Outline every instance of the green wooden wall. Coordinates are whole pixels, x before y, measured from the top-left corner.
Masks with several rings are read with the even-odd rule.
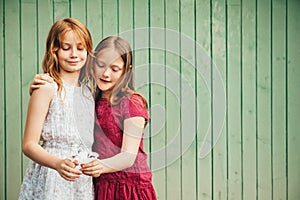
[[[66,17],[74,17],[85,23],[92,33],[94,45],[108,35],[120,35],[129,40],[135,50],[136,80],[137,89],[146,96],[150,104],[151,122],[146,131],[145,140],[146,150],[149,154],[149,164],[153,172],[153,182],[159,199],[207,200],[211,199],[234,200],[284,200],[300,200],[300,133],[300,102],[300,66],[300,0],[294,0],[1,0],[0,11],[0,83],[0,199],[17,199],[20,185],[29,160],[21,153],[21,143],[29,97],[28,88],[34,74],[42,71],[40,67],[45,47],[45,41],[49,28],[55,20]]]

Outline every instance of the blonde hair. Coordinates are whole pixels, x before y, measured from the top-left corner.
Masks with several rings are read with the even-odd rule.
[[[138,94],[134,87],[134,78],[133,63],[132,50],[129,43],[121,37],[113,36],[109,36],[101,41],[97,46],[94,51],[93,55],[88,58],[87,64],[87,68],[89,68],[95,81],[96,80],[94,71],[94,67],[96,60],[97,55],[104,49],[112,49],[118,52],[124,63],[123,71],[122,75],[119,80],[116,84],[112,91],[112,93],[109,99],[110,103],[113,105],[119,104],[123,97],[128,97],[133,94]],[[93,81],[93,85],[95,96],[96,101],[101,95],[101,91],[97,87],[96,83],[97,82]],[[147,109],[147,102],[143,96],[139,94],[142,97],[144,105]]]
[[[75,19],[71,18],[67,18],[60,20],[56,21],[52,26],[48,34],[46,41],[46,49],[43,60],[42,65],[44,73],[49,73],[50,75],[58,85],[58,91],[60,94],[63,85],[62,81],[59,75],[60,71],[57,55],[58,50],[61,48],[61,42],[65,34],[70,31],[73,31],[74,33],[81,41],[88,54],[92,52],[93,48],[91,35],[89,31],[86,26],[79,21]],[[86,85],[92,80],[90,76],[91,72],[87,71],[85,65],[80,71],[79,81]]]

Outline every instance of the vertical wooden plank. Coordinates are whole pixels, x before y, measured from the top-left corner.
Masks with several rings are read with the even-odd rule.
[[[87,12],[90,12],[87,9],[87,0],[71,0],[70,3],[70,17],[74,18],[78,20],[84,24],[88,23],[87,22]]]
[[[273,199],[286,199],[286,171],[287,173],[286,162],[286,114],[287,116],[286,106],[287,102],[286,101],[287,96],[286,85],[286,36],[286,0],[273,0],[272,15],[272,67],[273,71],[272,76],[272,120],[272,126],[273,138],[272,142],[273,146],[272,152],[273,162],[272,164],[273,170],[272,178],[273,182]]]
[[[211,0],[196,0],[196,33],[195,37],[198,44],[196,51],[197,63],[198,76],[197,77],[197,97],[199,100],[199,109],[198,118],[200,125],[197,131],[197,150],[198,148],[197,157],[197,198],[205,200],[211,200],[213,195],[213,190],[212,186],[213,182],[212,172],[211,133],[212,119],[211,108],[212,103],[211,98],[211,58],[210,60],[211,52]]]
[[[150,81],[149,79],[151,85],[150,89],[151,103],[151,116],[152,120],[150,126],[151,124],[151,152],[160,152],[151,157],[151,163],[153,174],[153,180],[158,187],[156,188],[157,198],[161,199],[165,199],[166,195],[165,183],[166,185],[165,169],[163,165],[161,169],[161,163],[166,160],[165,152],[164,150],[160,151],[160,149],[165,149],[165,137],[166,131],[164,122],[165,104],[165,70],[164,61],[165,57],[164,52],[164,46],[165,40],[163,31],[159,31],[164,28],[164,1],[150,1],[150,14],[149,12],[150,22],[149,26],[150,30],[150,67]],[[162,28],[160,29],[152,29],[152,27]]]
[[[53,6],[54,12],[54,17],[53,17],[55,21],[61,19],[68,17],[70,17],[70,13],[71,13],[70,7],[69,0],[53,0],[54,2]]]
[[[87,18],[87,22],[86,24],[90,31],[92,38],[93,42],[93,46],[96,47],[96,46],[102,39],[103,38],[102,33],[102,0],[90,0],[88,1],[87,2],[87,14],[86,12]]]
[[[6,185],[6,168],[5,170],[6,162],[6,157],[5,159],[6,151],[5,144],[6,140],[5,136],[6,134],[5,121],[5,115],[6,108],[5,103],[6,99],[5,94],[5,46],[4,38],[5,40],[5,35],[3,30],[5,25],[1,24],[0,29],[0,37],[1,35],[0,42],[0,81],[1,79],[0,88],[0,160],[5,161],[0,164],[0,199],[5,199]],[[4,9],[5,1],[1,1],[0,12],[0,21],[3,22],[4,18],[4,14],[5,10]]]
[[[300,126],[299,120],[300,106],[299,102],[300,96],[299,90],[300,86],[300,80],[299,82],[300,72],[299,64],[300,62],[300,50],[299,46],[300,42],[299,36],[300,30],[300,13],[299,15],[300,2],[297,0],[290,0],[286,2],[288,6],[287,17],[288,21],[287,22],[287,40],[288,38],[287,45],[287,53],[288,57],[287,64],[288,81],[287,84],[288,94],[287,98],[288,108],[287,112],[288,114],[288,144],[287,148],[288,158],[288,178],[287,182],[288,186],[288,190],[287,199],[300,199],[300,192],[299,188],[300,182],[300,165],[299,146],[300,138],[299,134]]]
[[[217,70],[212,72],[213,80],[213,98],[213,105],[212,109],[213,115],[212,124],[213,130],[213,137],[212,146],[215,142],[215,146],[213,146],[213,187],[213,199],[227,199],[227,151],[226,144],[227,146],[226,135],[226,127],[223,126],[225,115],[225,109],[226,101],[225,97],[226,69],[226,13],[226,9],[225,0],[213,0],[212,3],[212,57],[213,61],[212,70]],[[220,97],[216,95],[221,95],[224,99],[218,98]]]
[[[257,6],[258,11],[257,16],[257,22],[258,20],[257,29],[257,96],[257,108],[259,112],[257,116],[258,136],[257,148],[258,152],[258,162],[257,160],[258,172],[258,192],[258,199],[271,199],[272,190],[271,179],[272,179],[271,174],[271,130],[271,86],[271,61],[270,57],[271,53],[270,44],[270,38],[271,34],[270,25],[270,19],[271,15],[270,8],[270,1],[257,1],[258,5]]]
[[[166,44],[166,48],[165,63],[167,71],[165,75],[166,86],[166,115],[165,113],[166,119],[165,125],[166,127],[166,160],[167,164],[166,169],[166,199],[180,199],[182,191],[181,190],[181,163],[180,159],[181,155],[180,144],[180,98],[180,81],[177,81],[180,79],[179,48],[179,5],[179,0],[176,1],[172,0],[165,0],[165,8]],[[171,31],[174,31],[176,35],[171,37]]]
[[[255,42],[256,38],[255,33],[255,1],[254,0],[250,1],[243,1],[242,10],[242,64],[243,62],[242,71],[242,123],[243,147],[242,151],[243,157],[243,200],[251,200],[256,199],[256,133],[255,129],[256,125],[256,70],[255,66],[256,62],[255,51]]]
[[[21,99],[22,103],[21,107],[22,119],[20,138],[22,138],[23,133],[26,120],[27,110],[29,98],[30,96],[28,92],[30,83],[31,83],[34,73],[36,73],[37,66],[37,54],[38,56],[37,50],[38,46],[37,45],[37,15],[36,10],[37,6],[35,0],[23,0],[21,4],[21,58],[22,56],[21,65]],[[22,153],[22,179],[25,174],[27,167],[29,159]],[[25,33],[32,33],[28,34]]]
[[[227,25],[227,36],[228,60],[227,64],[228,70],[227,76],[228,84],[227,82],[228,94],[227,92],[228,98],[227,106],[228,116],[228,123],[227,127],[228,135],[228,199],[242,199],[242,173],[241,158],[242,160],[241,150],[242,146],[241,145],[242,141],[241,134],[242,129],[241,124],[241,66],[241,5],[239,0],[228,0],[227,11],[228,14],[227,19],[228,20]]]
[[[102,9],[103,13],[103,17],[103,38],[105,38],[108,36],[113,35],[117,35],[118,31],[118,13],[117,0],[112,0],[114,1],[108,0],[102,0],[103,2],[103,7]]]
[[[150,107],[151,100],[149,97],[149,75],[150,71],[149,58],[149,52],[148,48],[142,48],[149,44],[149,34],[148,29],[145,29],[145,27],[148,27],[149,18],[149,14],[148,3],[136,0],[133,0],[134,6],[134,28],[135,26],[134,33],[134,41],[133,45],[134,53],[135,57],[134,58],[135,68],[136,66],[135,73],[135,83],[136,89],[140,91],[145,97],[148,102]],[[150,124],[148,124],[144,132],[144,148],[148,155],[148,163],[151,167],[150,163],[151,159],[150,142],[150,129],[149,131]],[[154,184],[156,186],[155,181]],[[151,124],[151,119],[150,122]]]
[[[134,16],[133,18],[134,12],[134,5],[133,0],[126,0],[122,1],[118,0],[117,2],[118,10],[118,35],[128,41],[133,51],[133,57],[135,57],[134,42]],[[135,74],[135,76],[139,76],[139,74]]]
[[[35,73],[43,73],[42,68],[42,60],[45,52],[46,44],[46,39],[49,31],[54,21],[54,14],[53,12],[54,0],[49,0],[45,1],[38,1],[37,4],[38,9],[37,12],[37,39],[38,47],[37,66],[36,64],[37,69]]]
[[[195,31],[194,0],[180,0],[180,31],[181,35],[180,40],[180,58],[181,56],[180,65],[180,74],[181,72],[180,81],[180,86],[181,94],[180,92],[181,108],[181,141],[182,161],[181,166],[182,174],[182,183],[181,187],[182,191],[181,199],[189,199],[191,200],[196,199],[196,178],[195,174],[197,170],[196,167],[196,145],[195,136],[197,132],[196,129],[197,118],[196,115],[196,104],[197,100],[196,95],[195,56],[195,52],[194,37]]]
[[[150,69],[149,58],[150,60],[149,51],[149,42],[150,40],[149,35],[149,31],[147,27],[149,26],[149,0],[147,2],[143,1],[133,0],[133,5],[134,13],[133,18],[134,30],[133,35],[134,33],[134,40],[133,45],[134,53],[135,75],[135,87],[138,91],[142,93],[148,102],[148,109],[150,110],[151,101],[150,96],[149,87],[150,89],[150,82],[149,77]],[[152,154],[151,149],[151,135],[150,131],[151,117],[151,112],[149,112],[150,116],[150,123],[146,127],[144,133],[144,149],[148,156],[147,160],[151,170],[152,170],[151,161]],[[153,184],[156,191],[159,186],[154,180]]]
[[[9,1],[5,1],[5,22],[4,20],[5,28],[5,40],[4,38],[5,46],[5,78],[6,116],[6,142],[6,192],[6,199],[17,199],[19,194],[18,187],[21,183],[21,174],[22,170],[21,161],[21,141],[20,137],[21,129],[21,96],[20,79],[21,81],[20,72],[20,6],[19,1],[15,0],[11,0]]]

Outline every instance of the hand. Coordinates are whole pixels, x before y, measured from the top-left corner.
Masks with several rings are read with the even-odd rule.
[[[64,160],[60,160],[57,164],[56,170],[60,175],[60,176],[66,180],[70,181],[74,181],[78,178],[79,178],[82,173],[80,170],[73,169],[78,165],[78,162],[76,161],[73,162],[69,159],[62,159]]]
[[[41,84],[42,85],[45,84],[47,82],[52,83],[53,79],[54,78],[50,77],[48,73],[44,74],[36,74],[31,83],[29,90],[29,91],[30,96],[34,90],[39,88]]]
[[[83,174],[95,177],[99,177],[102,173],[103,169],[103,165],[101,163],[99,159],[95,159],[97,160],[94,160],[90,162],[85,164],[81,164],[81,169],[79,170],[81,170]]]

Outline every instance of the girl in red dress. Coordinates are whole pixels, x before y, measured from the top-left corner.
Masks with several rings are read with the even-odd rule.
[[[99,159],[83,165],[81,169],[83,173],[94,177],[95,199],[101,200],[130,199],[140,200],[147,199],[156,199],[156,195],[152,183],[152,174],[146,161],[147,157],[143,147],[143,132],[149,118],[148,113],[146,100],[134,90],[134,82],[132,58],[132,51],[129,43],[120,37],[110,36],[100,42],[96,48],[93,56],[89,57],[87,64],[87,69],[92,68],[94,73],[96,91],[95,106],[96,114],[93,150],[99,154]]]

